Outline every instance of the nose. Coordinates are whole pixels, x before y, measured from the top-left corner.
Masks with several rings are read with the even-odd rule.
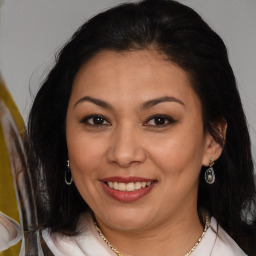
[[[137,130],[136,132],[136,128],[131,127],[127,127],[123,128],[119,127],[121,128],[115,130],[111,138],[111,142],[107,154],[108,161],[109,161],[118,165],[121,167],[126,168],[130,166],[135,164],[139,164],[144,162],[146,158],[146,153],[143,146],[142,145],[142,140],[141,136]]]

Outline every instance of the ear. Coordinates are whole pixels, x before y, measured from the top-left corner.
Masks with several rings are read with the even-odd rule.
[[[215,161],[219,158],[222,152],[225,142],[227,127],[227,123],[225,119],[222,119],[211,126],[218,137],[220,139],[217,141],[213,138],[209,131],[206,131],[205,138],[205,148],[202,163],[203,166],[209,166],[210,160],[212,159]]]

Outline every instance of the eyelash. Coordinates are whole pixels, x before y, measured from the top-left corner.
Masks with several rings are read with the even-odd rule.
[[[161,114],[156,114],[158,115],[154,115],[148,118],[144,125],[145,126],[152,126],[164,127],[171,124],[177,122],[173,118],[167,115]],[[92,115],[87,116],[82,119],[81,122],[82,123],[86,124],[86,125],[99,127],[104,126],[111,125],[111,124],[104,116],[95,114],[96,115],[92,114]],[[156,125],[156,122],[157,118],[160,123],[161,123],[161,120],[164,123]],[[155,121],[155,125],[149,124],[150,120],[151,121],[153,120]],[[98,121],[103,122],[98,124],[94,123],[98,118]],[[90,118],[92,121],[92,123],[89,122]]]
[[[95,114],[94,114],[87,116],[82,119],[81,122],[82,123],[83,123],[90,126],[96,126],[98,127],[102,126],[111,125],[106,119],[104,116]],[[104,123],[99,124],[91,123],[89,121],[91,118],[93,122],[93,120],[96,121],[96,119],[100,119]],[[104,124],[105,121],[106,122],[108,123],[106,124]]]
[[[154,115],[150,117],[149,117],[144,125],[147,126],[153,126],[160,127],[158,128],[164,127],[176,122],[176,120],[175,120],[171,117],[167,115],[161,114],[156,114],[158,115]],[[164,121],[164,123],[162,124],[156,125],[158,124],[153,125],[149,125],[148,123],[153,120],[154,120],[156,124],[156,122],[157,118],[159,122],[159,119],[163,119],[160,121]]]

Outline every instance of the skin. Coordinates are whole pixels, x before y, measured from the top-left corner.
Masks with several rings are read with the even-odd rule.
[[[82,66],[74,81],[66,118],[66,134],[70,164],[74,181],[81,195],[94,212],[98,223],[102,231],[112,244],[125,255],[141,256],[160,255],[183,255],[190,250],[200,237],[203,229],[198,217],[197,208],[198,178],[202,165],[207,166],[211,157],[216,160],[221,153],[221,148],[203,128],[201,103],[191,86],[187,73],[164,56],[152,49],[124,52],[102,51]],[[133,176],[156,180],[157,182],[149,193],[138,200],[129,203],[116,200],[107,194],[103,188],[101,180],[112,176],[128,177]],[[93,114],[102,115],[102,125],[95,125],[95,119],[87,117]],[[162,118],[162,125],[157,125],[154,115],[165,114],[168,119]],[[155,104],[145,104],[145,102],[164,97],[170,97],[168,101],[163,100]],[[83,97],[88,97],[100,100],[105,103],[99,106],[97,102],[93,102]]]

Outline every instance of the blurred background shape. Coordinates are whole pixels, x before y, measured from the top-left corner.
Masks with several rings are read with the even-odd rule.
[[[37,226],[37,216],[35,198],[29,169],[27,165],[27,160],[24,143],[25,130],[23,120],[10,94],[1,79],[0,88],[0,174],[0,251],[10,246],[8,249],[1,252],[0,256],[29,256],[40,256],[53,255],[43,241],[39,230],[35,231]],[[21,244],[14,245],[22,238]],[[1,237],[3,243],[1,248]],[[16,221],[19,221],[20,227]],[[44,248],[44,253],[42,248]]]
[[[14,185],[9,157],[2,124],[2,119],[4,115],[3,110],[2,112],[0,108],[0,168],[0,212],[1,212],[17,222],[19,222],[19,215],[18,206],[15,193]],[[24,132],[24,123],[22,118],[10,94],[4,84],[0,76],[0,103],[5,105],[9,110],[15,121],[15,125],[16,125],[19,133],[23,136]],[[3,252],[0,255],[3,256],[19,255],[20,248],[21,244],[20,243]]]
[[[7,251],[3,253],[4,255],[8,254],[7,255],[13,254],[11,255],[17,255],[18,249],[19,251],[19,246],[15,246],[14,248],[9,248],[16,244],[20,240],[22,235],[20,225],[12,219],[0,211],[0,252],[5,251]],[[8,251],[5,250],[9,249]]]

